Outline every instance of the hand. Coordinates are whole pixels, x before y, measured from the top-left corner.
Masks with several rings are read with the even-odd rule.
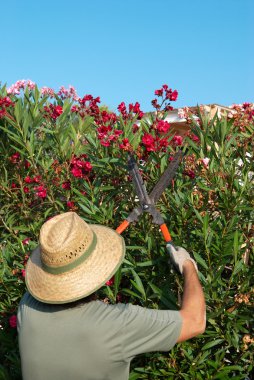
[[[170,257],[170,261],[173,265],[176,270],[181,274],[183,273],[183,266],[186,261],[186,260],[190,260],[193,263],[196,270],[198,273],[198,270],[196,262],[191,258],[189,254],[184,248],[180,247],[175,247],[170,243],[169,242],[166,246],[166,248],[168,252]]]

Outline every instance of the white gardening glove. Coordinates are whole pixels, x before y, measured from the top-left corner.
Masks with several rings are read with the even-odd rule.
[[[170,257],[170,261],[178,272],[183,273],[183,265],[186,260],[191,260],[194,265],[197,272],[198,272],[198,270],[196,262],[191,258],[189,254],[184,248],[180,247],[174,247],[172,243],[168,243],[166,246],[166,248],[168,252]]]

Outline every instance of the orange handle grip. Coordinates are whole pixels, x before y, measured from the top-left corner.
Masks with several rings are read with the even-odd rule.
[[[116,228],[116,232],[120,234],[127,228],[130,223],[126,220],[125,220]]]
[[[166,225],[167,224],[162,224],[160,227],[161,231],[166,242],[168,242],[172,241],[172,239],[169,231]]]

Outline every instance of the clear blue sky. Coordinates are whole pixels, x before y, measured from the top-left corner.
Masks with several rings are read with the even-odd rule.
[[[40,87],[47,86],[57,89],[62,85],[67,87],[71,83],[77,90],[79,95],[90,94],[101,97],[102,103],[114,110],[121,101],[130,102],[139,101],[144,112],[151,110],[150,102],[154,97],[154,90],[165,84],[179,91],[178,101],[172,104],[176,107],[200,104],[217,103],[227,105],[247,101],[254,102],[254,24],[253,20],[254,8],[254,0],[97,0],[77,0],[70,1],[62,0],[14,0],[1,2],[1,37],[0,82],[10,85],[20,79],[30,79],[36,82]]]

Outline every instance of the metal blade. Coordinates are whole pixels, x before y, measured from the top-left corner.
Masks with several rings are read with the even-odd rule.
[[[135,207],[127,217],[127,221],[130,223],[138,220],[139,216],[145,211],[147,211],[142,208],[142,204],[155,204],[160,197],[163,192],[170,183],[171,180],[173,179],[180,162],[180,161],[183,154],[180,150],[174,157],[158,182],[152,191],[148,196],[143,180],[138,169],[135,161],[133,157],[129,157],[128,161],[129,165],[129,169],[131,173],[135,173],[135,178],[137,177],[139,178],[136,182],[136,178],[134,181],[134,176],[132,176],[133,182],[138,195],[139,199],[142,199],[141,206]],[[136,186],[136,183],[139,184]],[[140,187],[140,183],[142,184]],[[161,224],[160,222],[157,224]]]
[[[175,155],[173,159],[170,163],[166,170],[164,172],[160,179],[153,189],[151,193],[149,195],[150,200],[155,203],[156,203],[164,191],[169,185],[171,181],[174,177],[177,169],[180,163],[180,161],[183,155],[182,151],[179,150]]]
[[[146,188],[139,170],[135,160],[133,156],[129,154],[128,161],[128,167],[136,193],[139,199],[141,206],[151,203],[150,199],[147,192]]]

